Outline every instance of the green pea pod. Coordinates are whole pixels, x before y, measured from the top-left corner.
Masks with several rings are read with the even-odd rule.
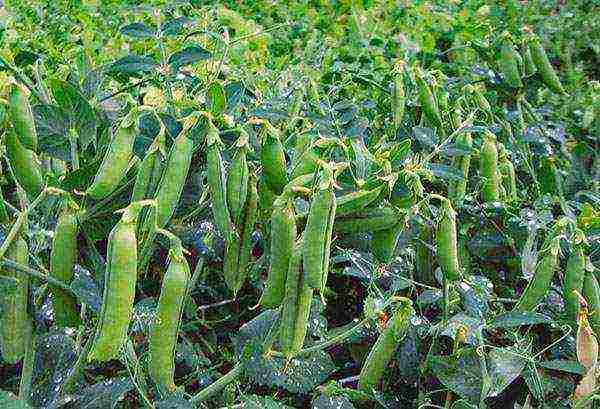
[[[430,248],[433,246],[433,234],[432,229],[428,226],[423,224],[419,226],[418,241],[417,239],[415,246],[415,268],[419,283],[420,282],[430,284],[434,284],[435,280],[433,272],[434,262],[433,254]]]
[[[207,143],[207,176],[212,202],[212,210],[215,223],[221,233],[226,241],[231,241],[233,237],[232,221],[226,199],[226,179],[221,154],[221,147],[222,143],[219,137],[219,131],[208,118],[208,132],[206,137]]]
[[[414,314],[411,301],[404,298],[402,304],[393,315],[388,322],[386,327],[377,340],[367,357],[359,375],[358,390],[368,393],[372,393],[378,386],[386,368],[393,356],[401,340],[406,336],[410,323],[410,319]]]
[[[137,276],[137,250],[136,227],[139,214],[143,206],[150,205],[149,201],[134,202],[124,209],[120,220],[111,231],[108,238],[107,253],[107,263],[105,276],[102,307],[91,351],[88,356],[88,360],[102,362],[118,358],[122,347],[126,341],[128,329],[133,309]]]
[[[225,280],[231,290],[236,294],[242,286],[247,276],[249,263],[252,249],[252,235],[255,225],[258,206],[258,194],[256,185],[257,183],[255,176],[251,176],[248,182],[249,186],[247,198],[243,214],[243,222],[238,228],[239,239],[227,243],[224,265],[224,270]]]
[[[403,75],[404,73],[404,67],[403,63],[397,65],[397,68],[394,74],[394,82],[393,87],[392,102],[393,118],[395,129],[398,130],[402,125],[402,120],[404,115],[406,100]]]
[[[535,273],[519,300],[514,309],[514,311],[533,311],[546,294],[548,291],[555,272],[558,266],[558,245],[556,241],[546,253],[545,253],[537,264]]]
[[[265,121],[261,126],[262,141],[261,154],[261,162],[267,183],[271,189],[277,194],[281,194],[284,187],[288,182],[286,170],[286,161],[283,146],[277,131],[272,125]]]
[[[491,113],[492,111],[491,105],[485,96],[479,89],[475,88],[474,87],[473,95],[475,102],[479,108],[480,109],[484,112],[487,113]]]
[[[457,232],[456,219],[456,213],[452,207],[449,200],[444,200],[441,205],[436,235],[436,242],[437,248],[436,252],[438,262],[441,268],[443,276],[448,281],[457,281],[460,277],[460,268],[458,254]]]
[[[292,255],[287,273],[286,280],[285,296],[282,304],[279,337],[279,343],[281,350],[288,358],[293,356],[300,351],[304,343],[308,327],[308,321],[312,300],[313,290],[306,281],[306,275],[302,270],[302,253],[303,245],[301,241],[295,247]]]
[[[457,169],[461,172],[463,179],[458,181],[451,181],[448,186],[448,196],[454,203],[461,204],[464,200],[466,194],[471,160],[471,154],[466,154],[464,155],[460,155],[453,158],[453,167]],[[461,132],[456,138],[456,143],[459,145],[470,149],[473,145],[472,137],[470,133],[466,132]]]
[[[294,242],[297,234],[294,209],[292,203],[284,198],[276,200],[271,218],[270,257],[270,267],[266,285],[259,304],[266,308],[276,308],[282,303],[285,293],[285,283],[290,260],[292,256],[294,246]]]
[[[8,104],[9,110],[9,118],[15,133],[19,141],[25,148],[33,151],[37,151],[38,139],[32,110],[29,101],[28,94],[25,87],[19,84],[12,84],[10,88]]]
[[[259,196],[259,207],[261,210],[261,218],[270,218],[271,212],[272,212],[273,204],[276,199],[278,195],[270,188],[266,181],[266,177],[264,174],[259,177],[259,184],[258,188]]]
[[[14,269],[3,267],[0,272],[4,276],[17,280],[15,293],[7,293],[5,289],[0,296],[0,305],[1,309],[0,318],[0,344],[3,360],[10,364],[14,364],[23,358],[28,340],[31,334],[31,321],[28,315],[27,310],[29,283],[29,276]],[[26,242],[20,237],[11,244],[6,254],[6,259],[11,260],[25,266],[28,266],[28,247]]]
[[[20,143],[13,130],[10,127],[5,134],[5,143],[7,159],[17,183],[21,186],[26,193],[29,199],[33,199],[40,194],[44,187],[44,181],[37,155],[32,151],[27,149]]]
[[[579,311],[580,303],[578,294],[582,294],[583,285],[586,273],[585,271],[586,261],[583,245],[575,245],[567,262],[563,285],[563,296],[565,308],[565,314],[567,318],[571,323],[576,324]]]
[[[394,258],[398,237],[403,228],[403,224],[400,223],[388,229],[373,232],[371,243],[372,251],[375,259],[381,263],[390,263]]]
[[[498,167],[498,154],[495,135],[490,132],[485,132],[484,138],[480,153],[480,175],[483,179],[483,183],[481,191],[482,200],[486,203],[498,202],[500,198],[500,181]]]
[[[371,232],[387,229],[391,225],[395,225],[400,221],[397,213],[391,208],[385,207],[383,208],[372,208],[348,215],[336,218],[334,226],[334,231],[344,234],[351,234]]]
[[[518,196],[516,181],[516,174],[514,166],[508,158],[505,158],[500,161],[499,169],[502,176],[502,185],[506,192],[506,196],[509,201],[513,201],[517,200]]]
[[[554,158],[548,158],[542,157],[540,161],[540,165],[539,169],[537,173],[541,193],[544,194],[556,195],[558,192],[558,186],[560,182],[560,177],[556,168],[555,162]]]
[[[301,176],[315,172],[318,167],[318,163],[320,159],[314,148],[312,146],[312,140],[309,134],[302,134],[297,136],[294,157],[292,164],[292,171],[291,178],[294,179]]]
[[[524,76],[527,77],[533,76],[537,71],[537,69],[534,62],[529,44],[524,41],[521,47],[521,51],[523,59],[524,72]]]
[[[70,285],[74,275],[74,268],[77,261],[77,257],[78,253],[77,249],[78,223],[75,204],[67,203],[63,212],[58,220],[53,239],[50,261],[50,276],[68,285]],[[55,319],[55,323],[60,327],[77,327],[80,323],[80,319],[77,308],[77,299],[66,291],[57,287],[51,287],[52,295],[52,303]]]
[[[327,242],[331,240],[331,236],[326,236],[329,232],[329,228],[328,222],[330,218],[332,207],[335,208],[335,197],[331,183],[318,190],[315,195],[311,203],[306,225],[304,236],[303,268],[307,277],[306,280],[308,285],[312,288],[321,288],[323,279],[324,270],[323,270],[325,263],[329,264],[326,258]]]
[[[337,198],[336,216],[343,216],[358,212],[362,210],[378,198],[384,186],[379,187],[371,190],[360,190],[343,195]]]
[[[511,88],[522,88],[523,86],[519,70],[518,60],[520,57],[518,54],[509,38],[505,36],[501,43],[500,57],[498,61],[498,64],[506,82]]]
[[[100,167],[92,183],[85,192],[96,201],[105,198],[115,190],[124,177],[130,164],[133,154],[133,146],[135,138],[137,134],[137,119],[139,112],[135,107],[123,118],[115,134],[110,142]]]
[[[185,258],[180,240],[169,233],[171,243],[168,257],[169,263],[166,273],[163,278],[161,290],[156,311],[156,318],[150,329],[149,336],[149,359],[148,368],[150,376],[164,395],[173,393],[176,388],[174,381],[175,364],[174,357],[184,304],[190,279],[190,268]]]
[[[595,334],[600,334],[600,286],[596,277],[592,271],[585,271],[585,276],[583,284],[583,295],[586,300],[588,305],[589,319],[592,328]]]
[[[532,59],[539,73],[543,83],[554,92],[561,94],[566,94],[564,89],[557,74],[549,60],[545,50],[540,41],[536,36],[533,35],[529,43]]]
[[[166,155],[165,154],[165,128],[161,121],[161,128],[158,134],[146,153],[139,167],[137,174],[131,198],[132,203],[141,200],[153,198],[155,194],[161,178],[165,164]]]
[[[246,201],[248,190],[249,167],[247,162],[247,138],[239,137],[246,140],[238,141],[238,148],[234,156],[232,164],[227,175],[226,186],[227,202],[232,219],[236,224],[240,223]]]
[[[434,95],[429,86],[423,77],[423,73],[420,69],[415,67],[415,76],[418,92],[419,101],[424,114],[428,121],[434,126],[438,128],[442,128],[442,118],[436,101]]]
[[[0,225],[4,225],[9,221],[9,217],[6,206],[1,187],[0,188]]]

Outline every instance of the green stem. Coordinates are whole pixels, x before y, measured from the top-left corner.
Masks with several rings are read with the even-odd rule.
[[[31,390],[36,351],[36,337],[35,330],[33,327],[29,337],[28,343],[23,362],[21,377],[19,387],[19,397],[22,401],[29,402],[29,398],[31,394]]]
[[[65,394],[69,394],[73,393],[75,389],[76,383],[82,374],[86,363],[88,354],[91,349],[94,340],[94,336],[90,336],[83,349],[81,350],[79,355],[70,372],[61,387],[61,395]]]
[[[78,147],[77,141],[78,137],[77,131],[72,127],[69,132],[70,153],[72,166],[74,171],[78,170],[80,166],[79,162]]]
[[[193,396],[190,400],[191,404],[196,404],[205,401],[214,395],[219,392],[228,385],[238,379],[243,373],[243,364],[237,364],[226,374],[221,377],[216,381],[199,392]]]
[[[0,265],[4,267],[14,269],[31,276],[37,278],[54,286],[59,287],[64,290],[69,292],[74,295],[76,295],[71,288],[71,287],[59,280],[26,266],[9,259],[5,259],[0,261]]]

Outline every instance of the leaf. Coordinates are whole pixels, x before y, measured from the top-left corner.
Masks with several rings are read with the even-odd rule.
[[[465,144],[451,144],[446,146],[440,151],[446,156],[459,156],[468,155],[472,153],[473,152],[473,148]]]
[[[213,82],[208,89],[207,94],[207,105],[209,109],[213,115],[218,115],[222,113],[225,109],[227,103],[225,90],[223,88],[219,83]]]
[[[293,409],[292,407],[288,406],[268,397],[264,397],[253,395],[247,395],[242,398],[243,404],[243,409]]]
[[[433,175],[442,179],[446,180],[461,181],[465,179],[461,171],[451,166],[435,163],[428,163],[426,167]]]
[[[65,176],[60,185],[61,189],[68,191],[76,190],[81,191],[85,191],[95,176],[102,162],[103,157],[99,157],[92,162],[88,163],[76,170],[68,172]]]
[[[486,326],[489,328],[509,328],[527,325],[547,324],[552,323],[552,319],[544,314],[533,312],[521,312],[511,311],[497,316],[491,323]]]
[[[511,348],[493,348],[489,354],[488,359],[488,372],[491,378],[491,388],[488,394],[488,397],[496,397],[509,385],[522,374],[526,361],[521,358],[521,357],[513,353]]]
[[[167,20],[162,26],[162,31],[164,35],[171,36],[181,35],[186,25],[190,23],[190,19],[186,17],[178,17],[171,19]]]
[[[151,325],[155,321],[156,317],[156,309],[157,303],[156,299],[151,297],[147,297],[140,300],[135,303],[133,311],[131,327],[131,331],[135,331],[148,333]]]
[[[419,142],[424,145],[431,147],[435,146],[437,142],[436,132],[434,129],[415,126],[417,127],[413,127],[413,137]]]
[[[73,403],[79,409],[114,409],[123,395],[133,389],[133,385],[130,379],[126,378],[112,378],[92,385],[80,391]]]
[[[251,341],[255,341],[261,344],[267,343],[277,327],[279,315],[279,310],[265,310],[255,318],[240,327],[237,334],[232,338],[233,344],[237,355],[241,355],[247,343]]]
[[[152,58],[139,56],[131,54],[116,61],[109,66],[107,70],[108,74],[120,74],[131,75],[143,73],[148,73],[154,71],[157,66],[157,64]]]
[[[170,396],[166,399],[158,402],[155,407],[157,409],[194,409],[195,406],[189,401],[185,399],[181,392],[178,391],[177,393]]]
[[[168,62],[173,68],[176,71],[181,67],[200,61],[209,59],[213,56],[209,51],[198,45],[192,45],[194,46],[189,46],[179,51],[172,54],[169,58]]]
[[[0,389],[0,407],[4,409],[29,409],[31,408],[28,404],[11,393]]]
[[[227,112],[232,113],[241,102],[245,94],[245,88],[242,82],[232,82],[225,85],[225,99],[227,103]]]
[[[585,367],[576,361],[564,360],[559,359],[555,360],[542,362],[539,365],[547,369],[565,372],[571,373],[579,375],[585,375],[586,371]]]
[[[441,290],[435,289],[428,289],[426,290],[425,290],[419,295],[417,299],[417,303],[421,305],[426,305],[435,303],[441,299],[443,298],[443,293]]]
[[[42,152],[54,158],[69,162],[71,161],[70,143],[67,137],[69,130],[70,119],[68,113],[58,106],[48,105],[35,105],[33,110],[38,138],[38,149]]]
[[[489,309],[489,303],[493,296],[493,283],[486,277],[477,275],[478,276],[470,276],[468,280],[462,282],[456,287],[461,296],[462,303],[466,311],[470,316],[482,318],[486,315]]]
[[[138,22],[123,26],[120,30],[122,34],[130,36],[136,38],[147,38],[154,37],[155,34],[153,29],[147,26],[146,24]]]
[[[5,297],[11,296],[15,292],[18,287],[19,282],[16,277],[11,277],[0,275],[0,293]],[[0,309],[0,316],[2,312]]]
[[[341,396],[333,396],[321,395],[313,401],[312,405],[312,409],[355,409],[354,405],[350,401],[347,397]]]
[[[466,342],[474,346],[476,346],[478,342],[478,335],[480,335],[483,327],[483,323],[480,319],[474,318],[464,313],[460,312],[450,319],[441,334],[450,338],[456,340],[458,329],[464,326],[467,330],[466,336],[467,336]]]
[[[88,271],[82,268],[75,269],[75,276],[70,285],[71,288],[81,302],[86,304],[95,314],[100,314],[102,302],[102,298],[100,290],[95,281],[91,277]]]

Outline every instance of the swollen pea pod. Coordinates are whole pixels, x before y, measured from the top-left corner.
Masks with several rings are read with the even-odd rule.
[[[434,259],[431,249],[433,242],[433,232],[429,225],[424,224],[420,224],[419,227],[418,239],[415,245],[415,268],[418,279],[417,281],[432,285],[435,281],[433,273]]]
[[[13,83],[10,88],[8,104],[9,109],[8,111],[11,124],[19,141],[25,148],[33,151],[37,151],[38,139],[32,110],[29,101],[27,89],[22,85]]]
[[[227,175],[226,182],[226,190],[227,202],[231,217],[233,222],[237,224],[242,222],[241,217],[242,217],[248,191],[249,168],[247,161],[248,137],[242,129],[241,134],[236,144],[237,150],[233,158],[233,161]]]
[[[515,49],[513,44],[508,35],[505,35],[501,42],[500,57],[498,61],[498,64],[506,82],[511,88],[522,88],[523,86],[520,74],[518,61],[520,57]]]
[[[401,304],[387,323],[386,327],[380,335],[368,355],[359,375],[358,388],[361,391],[370,393],[377,388],[388,364],[392,358],[400,342],[405,336],[408,330],[410,323],[410,319],[414,314],[412,303],[409,299],[403,298]]]
[[[499,166],[499,170],[502,178],[501,183],[505,191],[506,197],[509,201],[515,201],[518,197],[516,181],[516,174],[514,166],[508,157],[508,153],[504,145],[500,143],[498,146]]]
[[[375,231],[372,235],[371,245],[373,254],[376,260],[382,263],[390,263],[394,256],[399,235],[403,228],[403,223],[399,223],[388,229]]]
[[[312,145],[312,139],[308,134],[304,133],[296,136],[295,154],[292,163],[292,169],[291,178],[294,179],[303,175],[312,173],[316,171],[318,167],[319,157]]]
[[[585,276],[586,259],[584,249],[582,244],[579,244],[573,247],[571,254],[568,259],[563,284],[563,295],[566,318],[573,324],[577,323],[578,316],[580,307],[580,303],[578,294],[582,294]]]
[[[566,94],[566,93],[561,83],[559,78],[549,60],[545,50],[537,36],[532,35],[529,43],[532,59],[539,73],[543,83],[554,92],[561,94]]]
[[[385,207],[383,208],[370,208],[359,212],[336,218],[334,226],[334,231],[345,234],[351,234],[371,232],[387,229],[391,225],[397,224],[400,220],[398,214],[391,208]]]
[[[5,135],[5,144],[7,159],[16,181],[23,189],[26,193],[29,199],[33,199],[40,194],[44,187],[44,182],[39,161],[36,154],[31,150],[25,148],[19,141],[13,129],[9,127]]]
[[[175,391],[174,375],[175,367],[174,357],[184,304],[190,279],[190,269],[184,254],[184,250],[179,239],[171,233],[164,231],[159,231],[168,236],[171,242],[168,257],[168,267],[162,281],[161,290],[156,311],[156,318],[149,331],[149,357],[148,368],[150,376],[163,394],[169,394]]]
[[[402,125],[402,120],[404,115],[406,99],[403,74],[404,76],[405,62],[399,62],[396,66],[394,72],[394,78],[392,98],[392,104],[393,118],[395,129],[398,130]]]
[[[263,173],[259,178],[258,184],[259,200],[259,206],[261,213],[261,218],[270,218],[271,213],[274,202],[278,196],[275,192],[271,190],[266,181],[266,177]]]
[[[70,285],[74,275],[74,268],[77,261],[77,238],[79,229],[77,215],[76,216],[77,206],[68,198],[63,211],[58,220],[53,239],[50,260],[50,276],[68,285]],[[51,287],[52,297],[52,303],[55,319],[55,323],[60,327],[77,327],[80,323],[80,319],[77,308],[77,299],[63,289],[56,287]]]
[[[260,300],[259,304],[266,308],[277,308],[282,302],[284,298],[286,278],[297,232],[293,203],[287,197],[282,196],[275,201],[270,223],[271,224],[270,251],[270,267],[266,285]]]
[[[302,260],[303,244],[301,240],[294,248],[286,276],[285,293],[281,309],[281,318],[279,332],[279,345],[284,355],[289,358],[299,352],[303,345],[307,333],[313,290],[306,281],[307,277],[302,268]]]
[[[127,333],[133,309],[137,276],[137,250],[136,225],[140,211],[144,206],[156,204],[155,202],[146,200],[138,202],[134,202],[124,209],[120,220],[111,231],[108,238],[106,264],[102,307],[91,350],[87,360],[103,362],[117,358],[127,338]]]
[[[347,215],[361,211],[375,200],[380,194],[383,188],[383,186],[369,190],[360,190],[345,194],[337,198],[336,216],[342,216]]]
[[[466,193],[471,159],[471,155],[469,152],[468,154],[460,155],[453,158],[453,167],[459,170],[463,176],[463,180],[451,181],[448,186],[448,197],[456,203],[461,204],[464,200]],[[456,144],[467,149],[472,149],[473,144],[472,135],[468,132],[461,132],[456,138]],[[456,107],[455,112],[460,112],[460,110]]]
[[[458,253],[457,231],[456,220],[456,214],[449,200],[443,200],[440,208],[436,236],[436,243],[437,247],[436,251],[437,259],[445,279],[450,282],[460,279],[460,269]]]
[[[600,334],[600,286],[596,277],[593,271],[585,271],[585,276],[583,286],[583,295],[588,305],[589,317],[590,323],[595,334]]]
[[[560,245],[558,239],[554,239],[549,247],[538,263],[533,277],[524,291],[514,309],[514,311],[522,312],[533,311],[540,301],[541,301],[548,291],[555,272],[558,266],[558,254]]]
[[[114,191],[122,180],[126,173],[133,155],[133,145],[137,132],[137,121],[139,114],[138,108],[133,108],[121,121],[115,134],[110,142],[100,167],[92,183],[85,192],[94,199],[99,200],[106,197]]]
[[[335,215],[336,201],[333,191],[333,179],[330,172],[324,172],[325,176],[324,181],[320,183],[311,203],[304,234],[303,267],[306,277],[307,285],[313,288],[322,288],[325,271],[329,264],[328,255],[328,247],[330,246],[332,230],[330,221],[332,213]]]
[[[279,133],[268,121],[264,121],[261,125],[261,137],[262,141],[261,154],[261,163],[263,168],[263,172],[266,178],[266,182],[273,191],[277,194],[281,194],[288,181],[286,170],[286,160],[284,150],[280,138]]]
[[[6,277],[14,278],[17,282],[16,287],[14,292],[9,292],[5,290],[0,295],[0,305],[1,309],[0,318],[0,346],[3,360],[10,364],[14,364],[23,358],[28,341],[31,334],[32,324],[27,311],[29,284],[29,276],[12,268],[2,267],[0,270],[0,274]],[[19,237],[9,247],[6,254],[6,259],[11,260],[25,266],[28,265],[28,248],[27,244],[23,238]]]
[[[236,227],[237,233],[240,236],[235,240],[228,242],[226,246],[223,269],[226,283],[235,295],[242,286],[247,276],[248,270],[248,264],[250,259],[252,247],[252,234],[254,231],[258,207],[258,199],[257,182],[256,178],[253,174],[248,181],[248,193],[246,202],[244,207],[242,223]]]
[[[498,202],[500,198],[500,181],[498,169],[498,154],[495,135],[488,131],[484,135],[484,139],[481,147],[480,156],[480,176],[484,179],[481,191],[482,200],[486,203]]]
[[[524,76],[527,77],[533,76],[537,71],[537,69],[534,62],[529,44],[524,40],[521,46],[521,52],[523,59],[523,66]]]
[[[414,71],[416,83],[417,84],[419,101],[426,118],[431,124],[438,128],[442,128],[442,118],[438,106],[433,93],[424,78],[421,70],[417,67],[415,67]]]
[[[206,135],[207,151],[207,176],[212,202],[212,210],[215,223],[220,232],[227,242],[233,240],[234,233],[232,227],[232,222],[226,198],[226,180],[221,153],[221,147],[222,143],[219,136],[219,132],[210,119],[207,119],[207,127],[208,131]]]
[[[146,199],[153,198],[161,178],[165,164],[166,155],[165,152],[165,134],[166,128],[158,116],[157,116],[160,126],[159,132],[147,151],[139,166],[130,202],[134,202]]]

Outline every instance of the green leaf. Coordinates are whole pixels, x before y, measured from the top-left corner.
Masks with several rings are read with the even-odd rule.
[[[182,34],[184,29],[186,25],[190,23],[190,19],[186,17],[178,17],[171,19],[167,20],[162,26],[162,31],[164,35],[170,36],[174,36]]]
[[[446,180],[461,181],[465,179],[461,171],[451,166],[435,163],[428,163],[426,167],[433,175],[442,179]]]
[[[168,62],[173,68],[176,71],[181,67],[200,61],[209,59],[213,56],[209,51],[198,45],[192,45],[194,46],[189,46],[179,51],[172,54],[169,58]]]
[[[99,314],[101,309],[102,301],[102,296],[100,290],[97,285],[92,279],[87,271],[83,269],[79,269],[78,273],[75,276],[70,285],[71,288],[76,295],[79,301],[86,304],[94,313]]]
[[[147,38],[154,37],[155,34],[153,29],[147,26],[146,24],[138,22],[123,26],[120,30],[122,34],[130,36],[136,38]]]
[[[571,373],[579,375],[585,375],[586,371],[585,367],[576,361],[557,359],[558,360],[547,361],[539,363],[539,365],[547,369]]]
[[[35,105],[33,110],[38,136],[38,147],[39,151],[44,153],[51,157],[65,161],[70,162],[71,158],[70,143],[67,137],[70,125],[70,120],[68,112],[58,106],[48,105]]]
[[[181,392],[178,391],[176,394],[170,396],[166,399],[158,402],[155,407],[157,409],[192,409],[195,407],[192,403],[185,399]]]
[[[238,355],[241,355],[246,345],[252,341],[261,344],[269,343],[273,335],[275,335],[278,323],[279,314],[279,310],[266,310],[247,323],[241,326],[236,335],[232,339],[235,350]]]
[[[245,94],[245,88],[242,82],[230,82],[225,87],[225,93],[227,104],[227,111],[230,113],[235,110],[235,108],[239,105],[243,98]]]
[[[218,115],[222,113],[225,109],[227,104],[225,91],[221,85],[217,82],[213,82],[208,89],[207,94],[207,105],[209,109],[213,115]]]
[[[487,325],[488,328],[507,328],[516,327],[524,325],[528,325],[547,324],[552,322],[551,318],[542,314],[534,312],[516,312],[511,311],[498,316]]]
[[[312,405],[312,409],[355,409],[355,407],[350,401],[347,397],[341,396],[331,396],[321,395],[313,401]]]
[[[437,143],[436,131],[434,129],[415,126],[417,127],[413,127],[413,136],[416,140],[422,144],[430,147],[434,147]]]
[[[157,68],[157,63],[152,58],[139,56],[131,54],[120,59],[111,64],[107,70],[108,74],[116,74],[133,75],[143,73],[148,73],[153,71]]]
[[[249,395],[242,398],[243,404],[244,409],[293,409],[292,407],[288,406],[268,397],[264,397],[253,395]]]
[[[84,389],[80,390],[72,404],[79,409],[114,409],[121,400],[122,396],[134,388],[133,384],[129,378],[112,378],[95,384]]]
[[[0,407],[4,409],[29,409],[31,408],[27,403],[22,400],[18,399],[16,396],[9,392],[0,389]]]

